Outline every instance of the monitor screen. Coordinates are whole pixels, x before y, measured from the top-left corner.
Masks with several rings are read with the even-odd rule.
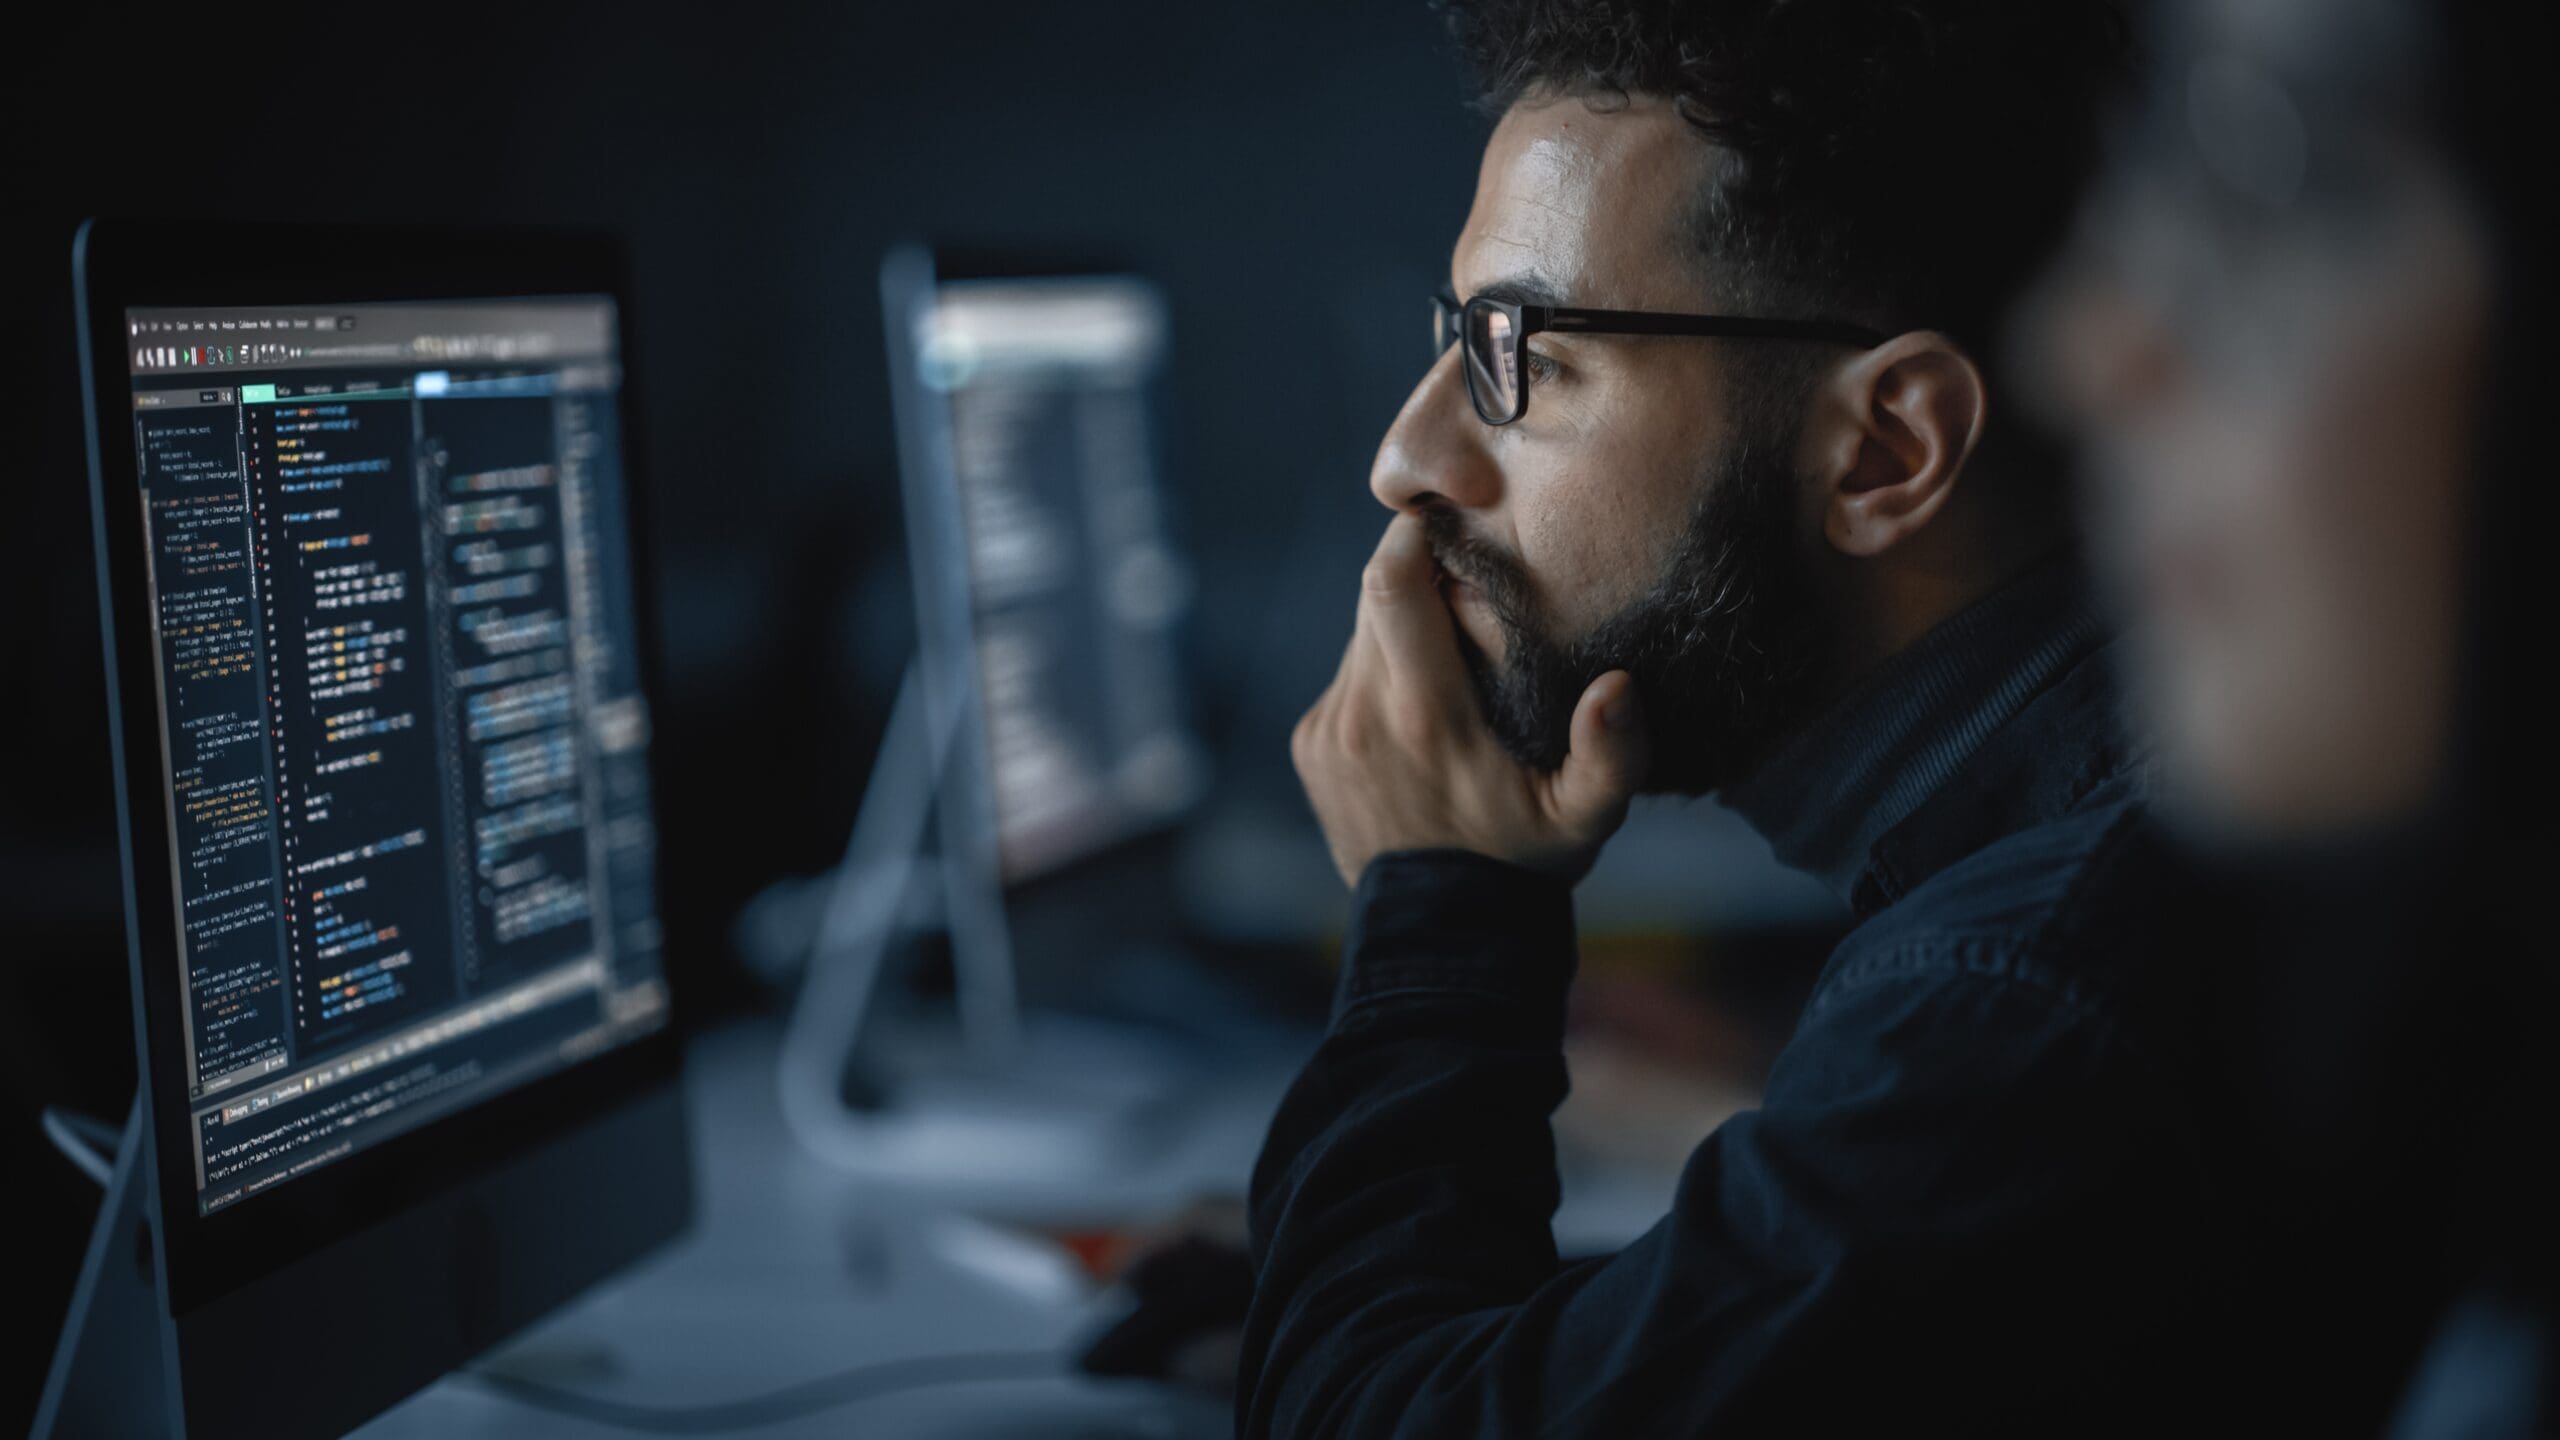
[[[606,297],[550,296],[479,301],[127,309],[131,413],[144,529],[181,975],[185,1086],[198,1211],[205,1214],[662,1026],[667,1020],[654,881],[654,840],[623,471],[616,308]]]
[[[1191,580],[1171,541],[1158,480],[1152,392],[1165,358],[1167,320],[1160,291],[1136,276],[1083,275],[942,281],[913,315],[914,375],[939,401],[948,432],[939,482],[955,489],[1001,872],[1008,882],[1035,876],[1178,817],[1201,792],[1205,768],[1180,681],[1174,636],[1190,602]]]

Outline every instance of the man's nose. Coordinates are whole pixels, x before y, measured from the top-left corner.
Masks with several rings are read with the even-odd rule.
[[[1476,416],[1468,398],[1456,348],[1444,352],[1413,390],[1382,441],[1373,466],[1370,489],[1382,504],[1395,511],[1417,511],[1439,504],[1478,509],[1498,504],[1503,492],[1502,477],[1488,446],[1495,432]]]

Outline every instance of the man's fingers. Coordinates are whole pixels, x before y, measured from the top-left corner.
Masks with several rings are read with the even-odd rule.
[[[1397,682],[1422,687],[1453,686],[1448,697],[1466,699],[1466,679],[1457,649],[1452,617],[1435,582],[1435,565],[1422,522],[1411,513],[1399,513],[1389,524],[1364,573],[1360,610],[1360,625]]]
[[[1558,818],[1575,830],[1615,824],[1632,796],[1644,786],[1650,762],[1650,735],[1631,674],[1615,669],[1594,680],[1579,700],[1570,727],[1570,747],[1563,765],[1555,774],[1550,792]]]

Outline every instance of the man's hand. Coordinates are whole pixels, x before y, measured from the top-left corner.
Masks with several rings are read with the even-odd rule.
[[[1481,715],[1420,521],[1401,513],[1390,524],[1366,570],[1355,632],[1332,684],[1298,724],[1292,738],[1293,759],[1341,873],[1351,885],[1376,854],[1404,849],[1457,847],[1578,881],[1620,822],[1647,769],[1647,738],[1630,674],[1614,670],[1595,679],[1581,696],[1571,721],[1569,756],[1553,775],[1523,768],[1504,751]]]

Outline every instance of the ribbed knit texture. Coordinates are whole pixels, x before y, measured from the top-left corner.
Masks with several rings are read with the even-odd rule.
[[[1934,794],[1994,731],[2108,637],[2076,551],[2048,558],[1951,618],[1872,672],[1720,797],[1769,841],[1780,862],[1819,877],[1846,901],[1867,869],[1877,840]]]

